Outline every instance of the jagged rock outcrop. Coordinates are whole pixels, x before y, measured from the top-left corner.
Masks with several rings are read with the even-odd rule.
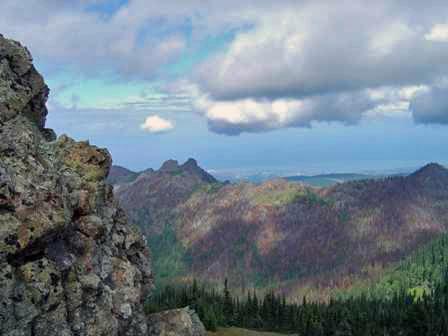
[[[216,183],[217,181],[213,176],[198,166],[197,161],[191,158],[190,157],[180,168],[180,169],[191,174],[192,175],[196,175],[203,181],[207,183]]]
[[[168,160],[163,163],[160,169],[155,171],[151,169],[138,173],[126,184],[122,178],[117,183],[115,176],[120,175],[130,176],[130,174],[123,171],[121,167],[112,167],[113,174],[112,178],[108,178],[109,182],[114,185],[114,193],[120,201],[121,206],[127,210],[127,215],[130,223],[140,226],[145,235],[150,235],[155,232],[159,233],[164,230],[164,225],[158,225],[168,221],[173,220],[178,216],[175,212],[177,206],[187,200],[190,196],[193,190],[213,184],[222,185],[214,177],[198,166],[196,160],[192,159],[188,159],[185,163],[180,164],[175,160]],[[151,226],[151,231],[144,231]]]
[[[54,132],[44,128],[47,111],[45,105],[49,90],[33,65],[30,53],[18,43],[0,36],[0,335],[59,335],[146,335],[148,329],[142,303],[152,285],[152,280],[146,244],[138,230],[127,223],[126,217],[113,198],[112,189],[105,181],[111,165],[111,158],[107,150],[92,146],[87,142],[77,142],[63,135],[56,139]]]
[[[149,325],[148,334],[150,336],[206,336],[206,331],[202,323],[194,310],[187,307],[185,308],[171,310],[153,314],[148,316]]]

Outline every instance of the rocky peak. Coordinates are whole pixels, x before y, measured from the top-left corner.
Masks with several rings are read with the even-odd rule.
[[[197,161],[191,158],[190,158],[180,167],[183,171],[187,172],[192,175],[199,177],[202,181],[208,183],[213,183],[218,181],[210,174],[198,166]]]
[[[447,169],[443,166],[437,163],[429,163],[412,174],[411,176],[418,177],[433,177],[448,176],[448,169]]]
[[[183,168],[188,169],[195,169],[199,168],[196,160],[192,158],[189,158],[182,166]]]
[[[162,165],[159,171],[164,172],[171,172],[179,170],[178,160],[166,160]]]
[[[15,41],[0,37],[0,122],[4,123],[20,114],[26,117],[41,129],[45,126],[47,111],[45,104],[49,93],[49,89],[45,84],[41,75],[37,72],[32,63],[32,57],[28,50]]]
[[[409,181],[416,183],[421,186],[423,186],[427,189],[431,189],[435,192],[442,190],[444,185],[448,184],[448,169],[439,164],[435,163],[431,163],[426,165],[409,176]]]

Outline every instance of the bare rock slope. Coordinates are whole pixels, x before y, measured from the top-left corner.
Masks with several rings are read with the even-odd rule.
[[[56,137],[53,131],[44,128],[47,111],[44,105],[49,91],[40,74],[35,70],[30,53],[18,43],[0,36],[0,335],[64,335],[146,335],[148,331],[147,321],[143,311],[142,302],[152,285],[152,280],[146,244],[138,230],[127,223],[124,213],[117,205],[113,197],[112,188],[105,183],[111,164],[111,158],[107,150],[95,147],[86,142],[76,142],[66,136]]]

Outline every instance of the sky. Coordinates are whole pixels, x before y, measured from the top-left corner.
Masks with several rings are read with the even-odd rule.
[[[89,139],[91,143],[108,148],[117,164],[136,170],[159,167],[167,159],[185,160],[192,156],[207,169],[259,169],[289,167],[300,169],[320,167],[324,170],[353,171],[418,166],[428,162],[448,163],[448,7],[444,1],[390,0],[365,1],[359,0],[280,0],[274,1],[156,0],[1,0],[0,33],[27,46],[33,55],[36,68],[43,74],[50,89],[48,126],[80,140]]]

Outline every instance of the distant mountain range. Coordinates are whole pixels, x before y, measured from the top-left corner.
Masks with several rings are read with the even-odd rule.
[[[226,174],[221,175],[215,180],[224,181],[228,181],[233,183],[248,182],[259,184],[269,180],[281,178],[293,182],[301,182],[311,186],[322,187],[328,187],[335,184],[350,181],[368,179],[378,179],[390,176],[405,176],[409,174],[404,172],[398,173],[396,172],[388,174],[384,173],[367,174],[357,173],[333,173],[310,175],[279,175],[272,172],[269,173],[265,172],[263,173],[254,173],[243,176]],[[120,166],[115,166],[114,165],[109,177],[109,182],[115,185],[117,185],[134,181],[140,174],[147,172],[151,172],[155,171],[151,168],[141,172],[135,172]]]
[[[290,167],[280,168],[256,168],[248,169],[208,170],[218,181],[229,181],[233,183],[243,182],[262,183],[266,181],[278,178],[282,178],[288,180],[302,182],[313,186],[324,187],[347,181],[372,178],[382,178],[388,176],[403,176],[408,175],[418,169],[418,165],[414,168],[381,169],[361,170],[356,168],[343,170],[339,167],[333,171],[323,168],[294,168]],[[303,171],[298,174],[297,171]]]
[[[153,251],[154,267],[159,281],[183,281],[196,277],[209,282],[221,282],[226,276],[234,287],[244,288],[276,286],[291,295],[319,292],[323,296],[330,288],[348,288],[359,279],[372,279],[381,274],[381,270],[409,255],[417,247],[446,231],[448,224],[448,170],[437,164],[430,164],[407,176],[397,176],[380,178],[355,174],[337,174],[321,175],[314,184],[326,185],[336,182],[350,181],[320,188],[300,183],[317,177],[293,177],[273,180],[258,184],[244,182],[231,184],[219,182],[192,159],[181,165],[172,160],[165,162],[160,170],[134,173],[121,167],[113,167],[109,179],[115,186],[115,191],[130,220],[142,228]]]
[[[284,178],[288,181],[295,182],[300,182],[311,185],[321,187],[327,187],[339,183],[350,181],[360,180],[367,179],[374,179],[384,177],[384,176],[349,173],[343,173],[337,174],[325,174],[310,176],[301,175],[297,176],[289,176]]]

